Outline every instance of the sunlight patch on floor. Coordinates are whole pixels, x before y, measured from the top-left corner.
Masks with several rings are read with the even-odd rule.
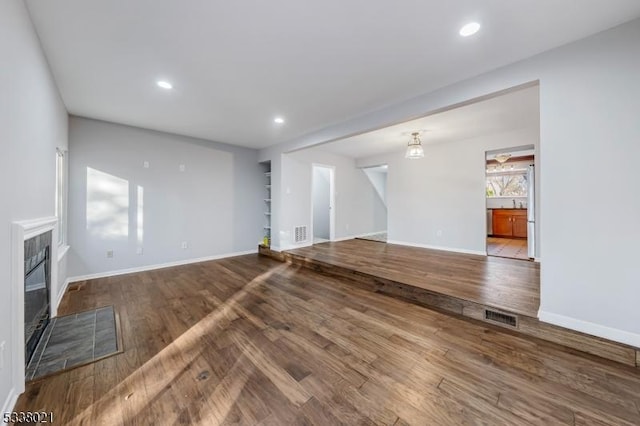
[[[135,414],[145,409],[150,401],[154,401],[165,389],[169,387],[179,374],[189,367],[200,354],[199,339],[216,328],[225,320],[231,320],[239,315],[245,316],[242,311],[246,312],[240,303],[252,289],[265,282],[269,277],[286,269],[289,265],[283,264],[256,277],[204,318],[176,339],[97,401],[75,417],[74,422],[80,423],[93,421],[97,424],[116,424],[122,421],[127,424],[135,421]],[[244,341],[244,352],[214,391],[215,397],[208,400],[209,414],[217,420],[224,419],[233,405],[250,374],[246,368],[248,358],[255,365],[255,355],[250,356],[246,354],[247,348],[256,349]],[[123,419],[115,419],[120,411],[128,413]],[[180,413],[175,413],[176,418],[162,420],[171,423],[176,421]],[[125,410],[116,409],[122,405],[128,405]],[[177,371],[177,374],[166,374],[168,371]],[[121,356],[127,356],[127,347]],[[133,398],[137,392],[140,397]]]

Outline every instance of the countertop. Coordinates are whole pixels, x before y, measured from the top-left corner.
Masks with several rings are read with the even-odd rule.
[[[502,207],[498,208],[487,208],[487,210],[527,210],[527,208],[525,207],[519,208],[521,207],[512,208],[514,207]]]

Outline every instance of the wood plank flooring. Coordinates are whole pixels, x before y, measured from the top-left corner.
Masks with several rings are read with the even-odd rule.
[[[384,244],[358,239],[344,241],[325,243],[288,251],[288,253],[346,268],[362,273],[405,284],[434,292],[536,318],[540,301],[539,297],[540,275],[539,264],[511,259],[465,254],[390,244]]]
[[[339,258],[323,256],[321,250],[302,249],[279,253],[260,247],[260,253],[278,260],[308,268],[318,273],[344,279],[361,289],[398,298],[423,306],[505,327],[512,331],[545,340],[631,366],[640,366],[638,359],[640,352],[637,348],[538,321],[536,314],[516,312],[509,292],[498,292],[493,281],[474,281],[473,291],[479,291],[483,296],[485,291],[493,291],[506,298],[501,305],[495,302],[491,306],[479,303],[470,297],[466,298],[456,297],[460,292],[450,291],[468,288],[469,271],[473,272],[474,264],[468,264],[466,269],[457,267],[465,256],[453,253],[449,256],[437,258],[437,254],[450,254],[446,252],[395,246],[392,250],[379,251],[376,255],[376,265],[395,264],[396,271],[406,270],[411,271],[412,265],[421,264],[426,260],[432,261],[433,268],[430,272],[432,276],[447,271],[448,287],[428,287],[432,283],[427,275],[422,281],[415,281],[415,275],[408,279],[406,273],[395,273],[382,277],[379,271],[386,273],[388,269],[372,268],[363,268],[361,259],[357,256],[365,251],[351,250],[358,255],[344,258]],[[487,318],[485,309],[513,316],[513,322],[508,325]],[[345,242],[336,243],[344,253],[347,246],[366,249],[366,245],[360,244],[353,244]],[[412,256],[404,259],[398,257],[399,253],[410,251]],[[314,247],[324,249],[325,245]],[[482,269],[484,265],[480,263],[478,267]],[[481,255],[482,260],[487,258]]]
[[[333,424],[432,425],[488,424],[492,425],[549,424],[588,425],[640,425],[640,370],[576,353],[543,341],[519,338],[483,324],[463,320],[396,299],[362,290],[343,280],[256,255],[251,255],[90,281],[65,295],[60,311],[62,315],[112,303],[121,316],[124,353],[29,384],[14,410],[20,411],[53,411],[55,424],[163,424],[329,425]]]

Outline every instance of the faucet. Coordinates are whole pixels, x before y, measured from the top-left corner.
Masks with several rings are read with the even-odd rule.
[[[513,208],[516,208],[516,200],[514,199],[512,200],[513,204]]]

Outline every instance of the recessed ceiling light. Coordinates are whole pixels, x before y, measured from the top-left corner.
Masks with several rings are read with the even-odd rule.
[[[275,117],[274,119],[274,123],[279,124],[283,124],[285,122],[284,118],[280,117]]]
[[[476,22],[472,22],[465,25],[460,29],[459,34],[464,37],[467,37],[475,34],[479,31],[480,27],[480,24]]]
[[[170,83],[166,81],[160,80],[161,81],[157,81],[157,85],[162,88],[165,89],[172,89],[173,87],[174,86]]]

